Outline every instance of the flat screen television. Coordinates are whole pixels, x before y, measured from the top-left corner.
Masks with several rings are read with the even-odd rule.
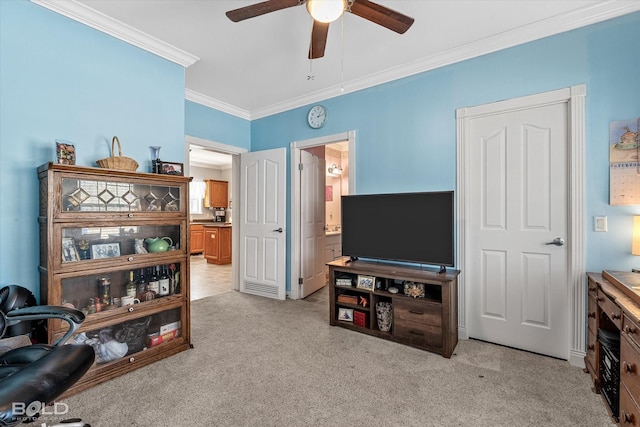
[[[454,191],[432,192],[356,195],[341,196],[342,224],[342,255],[354,258],[370,258],[450,267],[454,267]]]

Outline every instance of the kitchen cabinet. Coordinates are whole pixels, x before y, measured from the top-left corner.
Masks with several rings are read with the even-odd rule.
[[[190,229],[190,250],[189,252],[191,255],[205,252],[204,251],[204,226],[201,224],[191,224]]]
[[[98,347],[96,364],[64,395],[67,396],[190,348],[190,314],[188,241],[189,223],[187,219],[189,177],[140,173],[48,163],[38,167],[40,193],[39,222],[40,242],[39,263],[41,304],[70,305],[84,312],[86,319],[72,339],[78,342],[87,341]],[[51,344],[68,330],[60,320],[52,319],[46,322],[43,340]],[[152,241],[166,240],[166,245],[148,246]],[[127,305],[127,299],[135,303]]]
[[[205,180],[206,186],[205,196],[204,201],[204,206],[211,208],[227,208],[228,204],[228,181],[210,180]]]
[[[204,232],[205,258],[208,263],[221,265],[231,263],[231,227],[223,225],[206,225]]]

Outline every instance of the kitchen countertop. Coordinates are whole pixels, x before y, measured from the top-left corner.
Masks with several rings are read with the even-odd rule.
[[[231,223],[225,222],[219,222],[203,220],[194,220],[196,221],[191,221],[190,225],[196,225],[196,224],[205,226],[206,227],[231,227],[232,225]]]

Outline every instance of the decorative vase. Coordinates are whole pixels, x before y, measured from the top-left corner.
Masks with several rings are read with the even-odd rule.
[[[377,319],[378,327],[380,331],[386,332],[390,331],[392,324],[392,304],[389,302],[378,302],[376,305],[376,315]]]
[[[154,173],[158,173],[158,164],[157,164],[160,159],[159,156],[160,146],[150,146],[152,158],[152,168],[151,172]]]

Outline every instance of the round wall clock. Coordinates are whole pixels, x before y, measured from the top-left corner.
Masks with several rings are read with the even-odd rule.
[[[310,127],[316,129],[321,128],[326,123],[327,117],[327,112],[326,108],[320,105],[316,105],[310,109],[308,115],[307,120]]]

